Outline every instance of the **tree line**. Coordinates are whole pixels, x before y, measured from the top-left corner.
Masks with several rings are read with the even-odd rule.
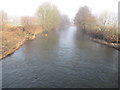
[[[84,7],[80,7],[76,15],[75,14],[74,23],[78,28],[78,29],[84,32],[85,32],[91,36],[98,39],[102,39],[107,41],[110,42],[120,42],[120,33],[118,29],[118,16],[116,14],[107,12],[104,12],[97,16],[93,15],[91,11],[88,6],[82,6]],[[36,28],[41,28],[41,32],[46,32],[44,33],[51,31],[51,30],[55,30],[60,28],[63,27],[63,28],[69,25],[70,25],[70,21],[67,15],[62,15],[56,6],[50,3],[44,3],[38,7],[34,16],[25,16],[21,17],[21,24],[23,28],[23,31],[25,31],[29,33],[34,32]],[[3,30],[9,28],[9,23],[8,18],[9,18],[6,12],[2,11],[0,11],[0,29]]]
[[[69,19],[67,15],[62,15],[56,6],[52,4],[47,2],[48,3],[44,3],[41,5],[39,7],[36,11],[35,15],[33,16],[25,16],[21,17],[21,23],[22,27],[24,27],[23,31],[27,31],[29,32],[30,30],[34,30],[35,28],[39,26],[40,27],[41,27],[42,32],[47,32],[53,30],[55,30],[61,27],[64,27],[70,24],[70,23]],[[0,19],[1,20],[1,24],[0,24],[2,28],[2,30],[5,29],[7,29],[7,27],[9,23],[8,18],[10,17],[8,17],[6,12],[2,11],[0,11],[0,16],[2,16]]]
[[[120,33],[118,31],[118,18],[116,14],[107,12],[105,11],[99,15],[97,16],[93,15],[90,9],[88,8],[90,7],[84,6],[82,7],[80,7],[74,19],[74,23],[78,28],[80,30],[87,33],[89,35],[95,38],[105,40],[108,42],[120,42]]]

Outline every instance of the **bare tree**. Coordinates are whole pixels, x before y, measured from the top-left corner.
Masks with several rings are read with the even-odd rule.
[[[98,18],[97,23],[98,21],[98,26],[100,30],[103,34],[105,40],[109,41],[113,41],[112,42],[117,40],[118,34],[118,19],[117,21],[118,17],[117,14],[115,14],[111,12],[104,11]]]
[[[27,31],[28,30],[32,28],[34,28],[34,27],[37,22],[35,17],[25,16],[21,18],[21,23],[24,27]]]
[[[117,15],[111,12],[108,12],[104,11],[98,18],[97,22],[98,22],[99,27],[101,27],[101,30],[105,30],[107,27],[115,25],[116,27],[118,23],[117,16]]]
[[[63,28],[64,28],[70,25],[70,20],[68,16],[66,15],[61,15],[61,22],[60,27]]]
[[[0,30],[4,30],[6,27],[8,21],[8,17],[6,12],[2,11],[0,11],[0,25],[1,29]]]
[[[52,30],[58,28],[60,24],[60,19],[61,21],[60,17],[61,19],[60,13],[57,8],[56,6],[52,5],[49,3],[45,3],[43,4],[38,8],[37,15],[41,28],[42,26],[43,31],[47,31]]]
[[[75,25],[84,31],[89,30],[95,29],[96,23],[96,17],[91,14],[91,12],[87,6],[83,6],[85,7],[81,7],[78,11],[78,13],[77,13],[75,18],[74,21]]]

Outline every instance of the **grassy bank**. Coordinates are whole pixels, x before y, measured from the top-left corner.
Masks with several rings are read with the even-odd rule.
[[[13,53],[15,51],[28,40],[33,40],[36,36],[36,35],[41,33],[42,32],[40,28],[39,27],[33,28],[30,30],[24,30],[24,27],[8,27],[8,28],[1,31],[0,34],[1,36],[2,34],[2,39],[0,51],[0,59],[4,58],[9,55]]]

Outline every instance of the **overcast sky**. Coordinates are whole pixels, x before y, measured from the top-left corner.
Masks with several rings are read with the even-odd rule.
[[[62,13],[66,14],[71,18],[69,19],[73,19],[79,8],[80,7],[86,5],[89,7],[90,7],[91,10],[93,14],[98,14],[106,10],[107,11],[108,11],[112,12],[117,13],[118,7],[118,1],[120,0],[0,0],[0,10],[4,10],[9,16],[23,16],[25,15],[30,16],[34,15],[34,14],[39,6],[44,2],[49,2],[56,5],[60,11]]]

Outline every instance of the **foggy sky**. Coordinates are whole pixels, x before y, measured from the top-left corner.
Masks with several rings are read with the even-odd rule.
[[[67,14],[71,20],[72,19],[73,19],[79,8],[80,7],[86,5],[89,7],[90,7],[90,8],[93,13],[94,14],[98,14],[104,11],[108,11],[112,12],[117,13],[118,9],[118,1],[120,0],[0,0],[0,10],[4,10],[9,16],[25,16],[25,15],[29,16],[33,16],[40,5],[44,2],[49,2],[57,6],[61,13]]]

